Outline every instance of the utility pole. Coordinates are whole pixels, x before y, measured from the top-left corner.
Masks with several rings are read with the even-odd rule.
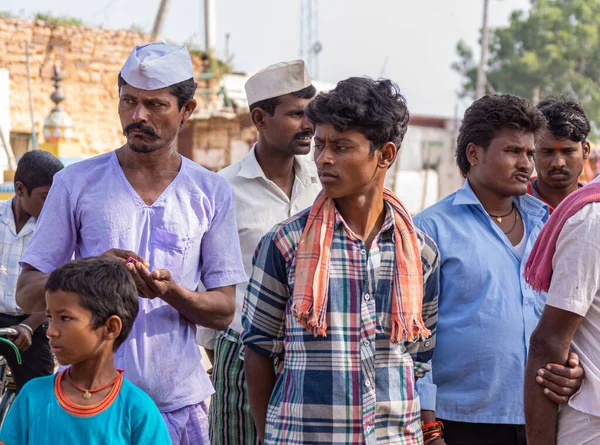
[[[152,40],[161,40],[163,31],[166,14],[171,0],[161,0],[154,23],[151,35]]]
[[[487,81],[486,76],[486,70],[488,58],[488,18],[489,0],[484,0],[483,17],[481,40],[481,53],[480,62],[478,68],[477,78],[476,95],[475,99],[479,99],[485,94]]]
[[[205,50],[211,61],[213,61],[216,56],[216,48],[217,32],[216,25],[217,21],[216,14],[216,0],[204,0],[204,16],[205,46]]]

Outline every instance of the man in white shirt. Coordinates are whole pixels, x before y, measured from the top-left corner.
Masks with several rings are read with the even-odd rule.
[[[597,178],[589,185],[573,193],[562,202],[548,224],[558,226],[549,231],[539,248],[542,252],[550,246],[556,246],[553,256],[548,258],[544,267],[544,255],[538,255],[539,260],[532,262],[532,268],[527,279],[533,286],[548,285],[548,273],[539,272],[545,268],[551,272],[546,304],[540,321],[532,336],[525,382],[525,403],[528,445],[546,445],[550,444],[569,445],[600,445],[600,268],[600,241],[597,235],[600,231],[600,182]],[[546,363],[565,363],[570,347],[577,353],[586,374],[578,392],[559,410],[541,394],[542,390],[534,379],[540,380],[539,370]],[[565,384],[560,378],[553,382],[558,385]],[[557,236],[556,242],[550,238],[553,231]]]
[[[49,152],[37,150],[23,154],[18,164],[14,180],[15,196],[7,201],[0,201],[0,328],[10,327],[18,331],[18,336],[12,339],[21,353],[22,363],[18,363],[16,355],[8,345],[0,342],[0,355],[6,359],[15,381],[17,392],[21,389],[26,382],[34,378],[51,374],[54,369],[54,361],[46,335],[46,312],[37,312],[25,314],[17,304],[15,296],[17,282],[21,269],[19,262],[32,237],[39,217],[56,173],[63,169],[63,164]]]
[[[219,173],[233,186],[236,204],[236,216],[244,266],[248,277],[252,270],[252,257],[261,238],[277,224],[312,205],[321,188],[315,165],[309,153],[314,129],[305,117],[304,108],[316,94],[303,60],[275,64],[262,70],[249,79],[245,86],[253,122],[258,130],[258,142],[242,160],[226,168]],[[214,344],[214,354],[213,383],[216,391],[212,398],[209,414],[211,445],[250,445],[259,443],[248,402],[240,339],[242,306],[247,282],[236,286],[236,311],[234,319],[229,328],[217,334]],[[210,347],[210,342],[204,342],[204,347]]]

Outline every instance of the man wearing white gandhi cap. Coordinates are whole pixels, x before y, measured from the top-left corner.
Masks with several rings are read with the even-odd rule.
[[[248,277],[252,269],[252,257],[261,238],[276,224],[303,210],[312,204],[321,187],[313,160],[308,156],[314,129],[304,116],[304,109],[316,92],[303,61],[297,60],[270,66],[258,72],[246,82],[246,91],[252,120],[258,131],[258,141],[243,159],[218,173],[233,186],[236,204],[236,216],[244,266]],[[213,374],[212,378],[216,391],[211,401],[209,417],[210,421],[211,441],[212,445],[250,445],[259,443],[248,401],[243,363],[240,358],[242,325],[242,306],[247,282],[236,287],[236,313],[233,321],[227,329],[204,341],[199,341],[206,347],[214,347],[215,351]]]
[[[174,445],[209,445],[207,409],[203,401],[215,391],[201,363],[201,356],[195,340],[196,324],[221,331],[228,326],[234,314],[236,285],[246,280],[236,233],[233,190],[226,180],[178,154],[174,146],[175,137],[195,108],[194,94],[196,87],[189,53],[185,47],[158,43],[134,47],[118,76],[119,96],[118,110],[127,143],[115,151],[73,164],[56,176],[47,200],[50,210],[41,215],[36,231],[22,259],[24,266],[17,293],[18,302],[28,313],[45,310],[44,289],[47,274],[70,259],[74,252],[77,258],[103,255],[112,257],[126,265],[136,283],[139,293],[140,310],[130,335],[115,353],[116,366],[125,370],[125,377],[148,393],[161,411]],[[95,386],[105,385],[102,370],[98,368],[98,378],[93,380]],[[81,386],[85,385],[74,372],[72,379]],[[200,282],[208,291],[197,292]]]

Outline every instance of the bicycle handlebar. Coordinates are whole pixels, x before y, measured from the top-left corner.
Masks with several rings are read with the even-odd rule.
[[[14,351],[17,359],[18,364],[22,364],[22,359],[19,350],[14,343],[7,339],[2,337],[8,336],[15,337],[19,335],[18,331],[12,328],[0,328],[0,343],[4,343],[9,345]]]
[[[12,328],[0,328],[0,337],[6,337],[10,336],[15,337],[19,335],[18,331]]]

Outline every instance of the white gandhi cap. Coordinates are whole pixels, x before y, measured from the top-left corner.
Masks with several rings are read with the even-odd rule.
[[[295,61],[283,62],[269,66],[261,70],[254,75],[246,82],[245,87],[249,106],[260,101],[277,97],[292,93],[303,89],[309,87],[312,83],[310,76],[303,60],[293,60]]]
[[[187,48],[183,46],[166,44],[162,42],[155,42],[140,46],[136,46],[132,51],[121,70],[121,77],[130,85],[141,90],[155,90],[167,87],[194,77],[191,59]]]

